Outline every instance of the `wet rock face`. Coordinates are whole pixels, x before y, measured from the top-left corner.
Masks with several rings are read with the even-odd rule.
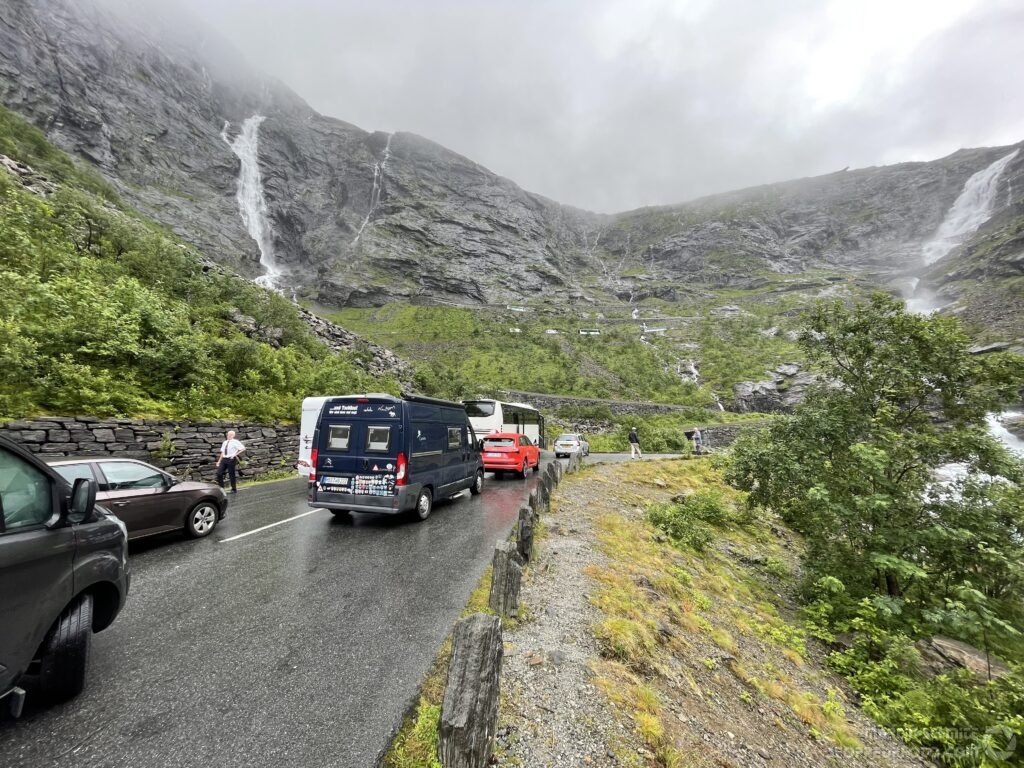
[[[604,216],[577,210],[535,195],[459,155],[416,135],[372,133],[317,113],[287,88],[246,68],[240,56],[208,30],[169,7],[150,2],[142,12],[130,0],[21,0],[0,5],[0,101],[34,121],[56,144],[101,169],[130,202],[200,248],[209,257],[251,278],[260,274],[258,247],[243,227],[235,197],[239,163],[222,136],[226,121],[232,137],[246,118],[260,113],[259,160],[277,257],[298,295],[332,306],[374,306],[390,301],[506,302],[541,296],[556,301],[583,300],[585,287],[600,286],[625,301],[653,297],[673,300],[680,284],[747,288],[769,272],[794,273],[813,268],[868,270],[874,275],[903,271],[920,259],[920,244],[937,226],[970,175],[994,161],[1005,149],[964,150],[942,160],[839,173],[706,198],[687,204]],[[928,279],[941,282],[945,274],[984,275],[994,259],[1004,275],[1021,271],[1018,240],[1008,236],[989,249],[974,248],[958,274],[952,261]],[[1007,170],[1007,188],[1024,190],[1024,152]],[[1023,206],[1008,195],[1000,197],[1001,211]]]
[[[791,412],[796,405],[802,401],[808,388],[819,381],[818,376],[802,371],[799,363],[787,363],[779,366],[770,373],[770,378],[762,381],[749,381],[739,382],[733,386],[733,401],[730,409],[743,413],[754,412],[770,413],[779,412]]]

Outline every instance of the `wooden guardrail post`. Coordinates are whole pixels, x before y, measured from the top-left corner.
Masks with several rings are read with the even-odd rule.
[[[496,545],[492,562],[492,574],[489,598],[489,606],[499,617],[513,617],[518,610],[519,593],[522,575],[522,564],[515,542],[503,541]]]
[[[501,621],[498,617],[477,613],[462,619],[455,628],[446,687],[441,710],[438,746],[438,757],[443,768],[485,768],[490,761],[496,728],[501,667],[503,652]]]
[[[519,515],[517,527],[517,550],[523,561],[528,563],[532,556],[534,524],[533,510],[529,506],[525,506],[519,509]]]

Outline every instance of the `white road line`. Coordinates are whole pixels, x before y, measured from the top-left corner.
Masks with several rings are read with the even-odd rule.
[[[249,531],[227,538],[219,540],[219,543],[224,543],[236,540],[298,519],[324,510],[318,508],[312,509],[289,518],[275,522],[253,530]]]

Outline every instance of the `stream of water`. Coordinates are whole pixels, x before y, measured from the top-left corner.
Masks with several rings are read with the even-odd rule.
[[[232,140],[229,135],[230,123],[226,121],[220,135],[240,161],[240,171],[237,183],[237,200],[241,217],[249,234],[259,247],[260,263],[264,270],[264,274],[256,278],[255,283],[271,289],[280,290],[282,273],[274,258],[272,228],[270,223],[258,157],[258,130],[265,117],[260,115],[254,115],[242,122],[240,133]]]
[[[353,246],[357,244],[364,230],[379,206],[381,200],[383,189],[384,175],[391,152],[390,148],[393,135],[389,133],[381,160],[374,164],[374,173],[368,212],[360,226],[355,237],[352,242]]]

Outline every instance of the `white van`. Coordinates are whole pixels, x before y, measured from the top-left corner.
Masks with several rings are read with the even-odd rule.
[[[300,427],[297,467],[298,476],[309,478],[315,473],[311,461],[314,436],[323,404],[332,396],[323,396],[321,397],[308,397],[303,400]]]

